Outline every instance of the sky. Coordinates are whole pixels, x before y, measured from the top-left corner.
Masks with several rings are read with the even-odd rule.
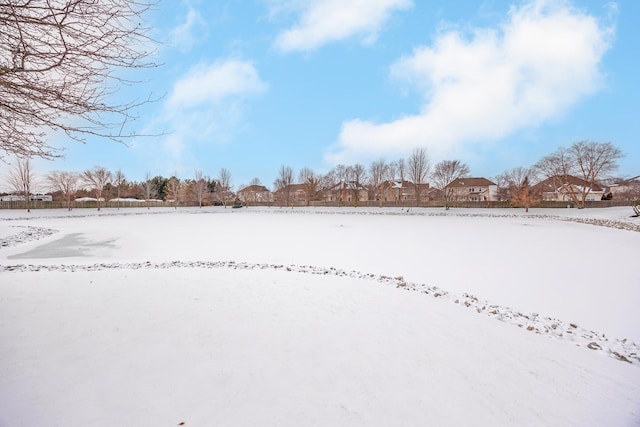
[[[161,43],[154,59],[160,66],[131,75],[141,83],[120,89],[116,101],[138,99],[150,94],[158,99],[137,109],[136,133],[156,135],[132,139],[127,146],[98,138],[83,144],[54,135],[51,143],[63,149],[64,159],[35,161],[38,174],[54,170],[80,171],[96,166],[122,170],[129,180],[143,180],[146,174],[192,178],[197,170],[215,179],[222,167],[231,171],[232,185],[237,189],[256,178],[271,189],[282,164],[293,168],[295,175],[304,166],[324,174],[336,165],[361,163],[367,167],[375,160],[393,161],[408,157],[414,148],[425,148],[433,165],[441,160],[460,159],[470,167],[471,175],[491,178],[512,167],[529,166],[556,149],[583,140],[613,143],[626,154],[616,175],[627,177],[640,175],[640,89],[637,81],[640,74],[640,3],[636,0],[532,0],[528,1],[316,0],[192,0],[176,1],[162,0],[146,17],[152,36]]]

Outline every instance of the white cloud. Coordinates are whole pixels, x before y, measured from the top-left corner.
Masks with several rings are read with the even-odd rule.
[[[362,36],[366,42],[375,40],[382,26],[386,22],[393,11],[407,9],[412,6],[412,0],[311,0],[302,5],[297,2],[274,2],[274,8],[285,9],[300,9],[300,17],[297,25],[279,34],[275,41],[276,47],[283,52],[312,50],[330,42],[341,40],[355,36]]]
[[[155,125],[167,129],[168,134],[164,139],[163,151],[175,164],[189,158],[191,146],[200,144],[213,145],[222,145],[228,142],[233,135],[242,125],[247,100],[264,92],[268,85],[262,81],[256,68],[251,62],[234,59],[229,59],[211,64],[201,64],[194,67],[175,83],[164,105],[161,117]]]
[[[497,29],[477,29],[469,38],[453,30],[440,34],[432,45],[416,48],[411,55],[397,61],[391,68],[392,77],[409,82],[424,94],[424,103],[419,113],[386,123],[357,120],[344,122],[335,148],[326,158],[331,162],[346,162],[360,157],[407,152],[419,145],[439,155],[450,154],[470,144],[502,138],[520,129],[537,125],[560,115],[581,99],[599,89],[602,84],[599,64],[608,48],[612,29],[600,24],[596,18],[574,9],[564,1],[540,0],[510,9],[508,19]]]
[[[260,78],[255,66],[250,62],[239,60],[231,59],[213,64],[201,64],[194,67],[183,77],[175,83],[167,102],[167,106],[172,110],[178,110],[187,108],[200,107],[207,104],[220,102],[229,97],[242,97],[247,95],[258,94],[266,90],[266,85]]]
[[[194,33],[200,33],[206,30],[205,21],[197,11],[190,7],[183,23],[175,28],[171,31],[170,44],[184,51],[188,50],[201,39],[202,33],[199,37]]]

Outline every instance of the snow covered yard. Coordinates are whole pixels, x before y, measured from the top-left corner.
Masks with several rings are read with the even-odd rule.
[[[0,283],[0,426],[215,425],[632,425],[640,424],[640,360],[633,356],[640,341],[640,266],[640,233],[564,220],[569,217],[636,225],[624,209],[538,211],[526,216],[521,211],[358,209],[210,209],[72,211],[0,212]]]

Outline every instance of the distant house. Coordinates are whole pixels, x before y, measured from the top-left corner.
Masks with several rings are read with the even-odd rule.
[[[445,187],[448,198],[452,201],[469,201],[473,202],[490,201],[498,201],[498,186],[493,182],[483,177],[477,178],[458,178]]]
[[[556,176],[550,177],[540,182],[533,186],[533,190],[537,192],[541,195],[543,201],[575,202],[577,197],[579,201],[584,191],[585,197],[585,201],[600,201],[605,193],[603,187],[596,183],[591,184],[578,177],[567,175],[565,176]]]
[[[354,181],[342,181],[322,191],[322,199],[326,202],[352,203],[361,202],[365,202],[369,200],[369,190],[363,185]]]
[[[611,193],[612,198],[618,200],[640,200],[640,176],[637,176],[614,184],[609,187],[608,192]]]
[[[89,197],[81,197],[75,199],[75,202],[98,202],[96,201],[104,202],[105,199],[103,198],[95,199],[97,198]]]
[[[128,198],[115,198],[109,199],[110,204],[111,203],[118,203],[137,204],[143,204],[147,202],[146,200],[142,199],[131,198],[127,197]]]
[[[277,190],[274,194],[274,201],[279,204],[283,205],[300,204],[306,202],[306,188],[304,184],[291,184],[283,187]]]
[[[36,201],[51,202],[53,199],[52,195],[48,194],[37,194],[30,196],[30,198],[31,201]]]
[[[383,202],[414,202],[417,200],[416,187],[413,182],[405,180],[388,180],[379,185],[379,189],[376,193],[376,198],[379,199],[381,198]],[[422,183],[420,186],[420,200],[422,201],[435,200],[436,196],[428,183]]]
[[[35,194],[29,196],[29,200],[32,201],[51,202],[53,199],[52,195],[48,194]],[[20,195],[15,195],[11,194],[13,195],[8,195],[0,196],[0,201],[11,202],[25,201],[25,197]]]
[[[245,205],[269,203],[273,202],[274,196],[272,192],[268,190],[265,186],[259,185],[251,185],[238,191],[237,195],[240,201]]]
[[[0,201],[6,202],[10,202],[23,201],[25,200],[24,196],[14,195],[6,195],[4,196],[0,196]]]

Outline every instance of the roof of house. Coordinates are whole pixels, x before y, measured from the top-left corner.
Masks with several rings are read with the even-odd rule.
[[[413,188],[414,184],[410,181],[406,180],[396,180],[394,181],[389,181],[389,184],[390,182],[392,188]]]
[[[565,176],[556,176],[550,177],[540,182],[533,186],[534,189],[544,192],[553,192],[568,184],[577,187],[591,188],[591,191],[598,192],[603,191],[603,189],[599,184],[595,183],[591,185],[581,178],[570,175]]]
[[[481,177],[468,177],[464,178],[458,178],[451,182],[447,187],[478,187],[483,186],[496,185],[495,183],[485,178]]]
[[[619,185],[635,185],[640,184],[640,176],[635,176],[637,177],[630,178],[623,181],[618,184]]]
[[[404,180],[388,180],[381,183],[379,187],[388,188],[399,189],[404,188],[411,189],[415,189],[415,185],[412,181]],[[430,186],[428,182],[421,183],[422,190],[427,190]]]
[[[355,182],[356,181],[342,181],[338,183],[327,189],[330,191],[351,190],[355,190],[356,188],[359,190],[366,190],[366,188],[363,184]]]
[[[251,185],[239,190],[239,193],[250,192],[267,192],[269,191],[265,186],[261,185]]]
[[[276,189],[276,193],[281,193],[285,191],[293,192],[300,191],[306,191],[306,188],[304,184],[292,184],[285,186],[277,190]]]

